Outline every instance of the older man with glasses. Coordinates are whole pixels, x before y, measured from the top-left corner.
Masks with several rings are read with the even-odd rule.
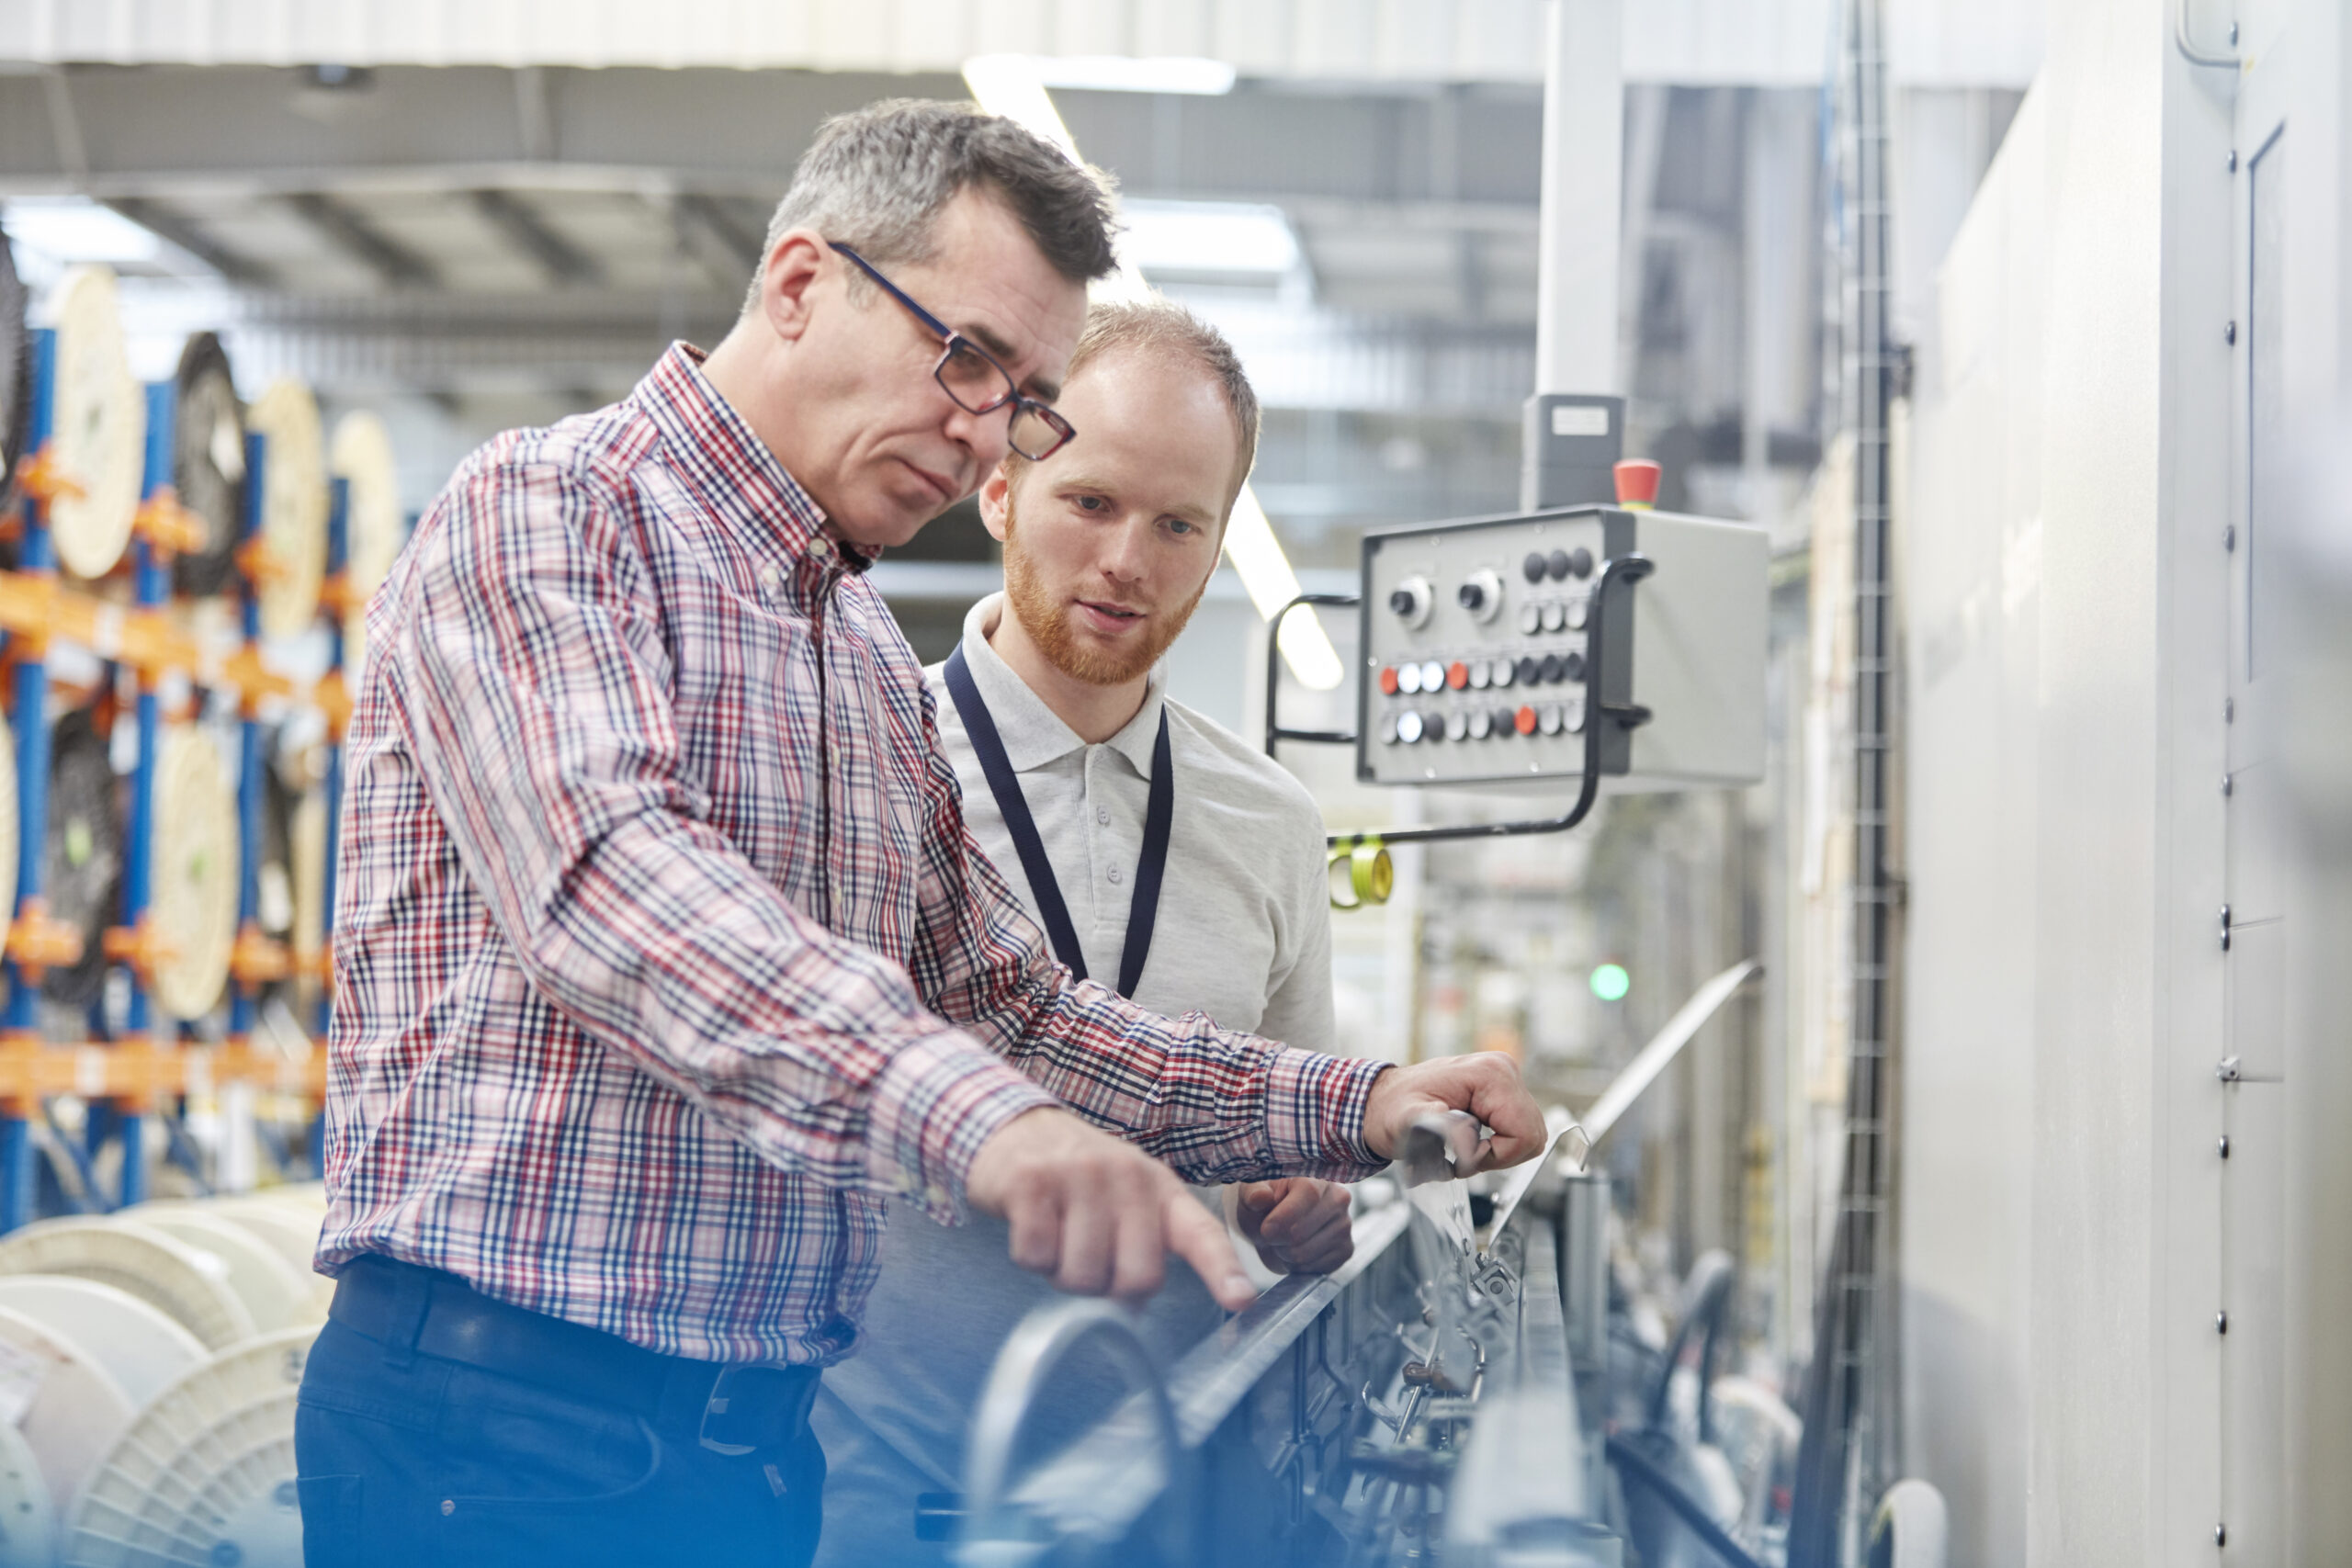
[[[973,852],[921,669],[863,571],[1020,449],[1046,456],[1076,436],[1051,407],[1111,243],[1103,188],[1028,131],[957,105],[892,103],[829,123],[779,207],[744,315],[708,357],[678,344],[620,404],[541,430],[508,432],[460,466],[369,609],[371,655],[349,740],[329,1063],[328,1215],[317,1258],[338,1290],[303,1376],[296,1439],[310,1563],[806,1562],[815,1542],[824,1463],[806,1418],[821,1367],[853,1351],[889,1201],[947,1223],[974,1209],[1007,1220],[1012,1258],[1070,1291],[1148,1296],[1178,1253],[1229,1307],[1251,1293],[1222,1228],[1182,1182],[1367,1173],[1423,1114],[1465,1109],[1492,1131],[1460,1150],[1464,1170],[1532,1156],[1543,1123],[1507,1062],[1484,1056],[1390,1069],[1151,1014],[1058,965],[999,874]]]

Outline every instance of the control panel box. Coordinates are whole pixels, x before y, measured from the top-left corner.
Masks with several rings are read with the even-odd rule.
[[[1590,505],[1383,530],[1363,538],[1357,773],[1367,784],[1453,785],[1582,778],[1589,728],[1604,785],[1617,792],[1743,785],[1763,777],[1769,547],[1762,528],[1639,509]]]

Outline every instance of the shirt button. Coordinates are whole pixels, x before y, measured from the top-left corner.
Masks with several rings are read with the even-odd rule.
[[[1108,825],[1111,820],[1111,815],[1107,808],[1098,808],[1096,812],[1096,821],[1102,825]]]
[[[812,537],[809,547],[810,553],[820,558],[830,556],[834,548],[831,543],[825,536],[819,535]]]
[[[770,593],[775,593],[781,588],[782,577],[780,570],[772,565],[761,571],[760,581],[763,588]]]
[[[1112,867],[1107,874],[1109,882],[1114,885],[1119,884],[1123,878],[1123,873],[1118,867]]]

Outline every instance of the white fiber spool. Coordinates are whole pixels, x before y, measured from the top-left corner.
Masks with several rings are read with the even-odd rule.
[[[96,1467],[60,1531],[60,1562],[85,1568],[234,1563],[240,1568],[301,1568],[301,1546],[293,1437],[296,1399],[312,1330],[298,1329],[265,1337],[227,1351],[180,1381],[142,1411]]]
[[[210,1253],[226,1264],[228,1282],[246,1309],[255,1332],[265,1333],[319,1322],[322,1314],[312,1312],[313,1297],[303,1278],[266,1240],[226,1214],[211,1212],[209,1205],[192,1202],[144,1205],[125,1212],[124,1216],[151,1226],[198,1250]]]
[[[154,971],[152,990],[156,1003],[169,1017],[192,1021],[212,1010],[227,979],[235,933],[238,892],[238,830],[235,805],[220,753],[210,737],[192,723],[172,726],[162,740],[156,775],[150,916],[171,953]]]
[[[0,1307],[0,1410],[22,1412],[14,1425],[29,1447],[56,1512],[62,1517],[110,1447],[133,1419],[139,1406],[93,1351],[73,1334],[14,1310]]]
[[[397,471],[388,430],[380,415],[369,410],[356,410],[344,415],[335,427],[329,460],[331,474],[348,480],[345,579],[350,598],[345,619],[345,661],[356,671],[364,657],[366,604],[389,573],[403,540]]]
[[[59,565],[76,577],[95,580],[116,565],[129,541],[140,498],[144,457],[145,400],[130,369],[114,274],[104,266],[76,267],[62,281],[55,298],[56,350],[51,435],[60,468],[83,488],[83,495],[60,495],[49,507],[50,534]]]
[[[250,1337],[255,1332],[252,1315],[232,1280],[232,1266],[215,1252],[190,1245],[137,1220],[67,1218],[35,1223],[0,1238],[0,1274],[62,1274],[111,1285],[164,1312],[212,1350]]]
[[[324,443],[318,404],[309,387],[287,378],[272,384],[246,411],[247,429],[266,437],[260,537],[277,569],[259,584],[261,633],[273,639],[295,637],[307,629],[315,615],[324,571],[329,491]]]
[[[17,1429],[0,1425],[0,1568],[49,1568],[55,1561],[56,1525],[59,1516],[29,1443]]]
[[[243,1228],[264,1243],[305,1281],[320,1278],[311,1272],[320,1226],[319,1218],[303,1214],[299,1208],[257,1193],[201,1201],[201,1210]],[[151,1204],[131,1212],[135,1214],[162,1204]]]
[[[66,1333],[93,1352],[137,1407],[142,1405],[205,1359],[209,1352],[187,1328],[153,1305],[112,1286],[70,1276],[28,1274],[0,1277],[0,1307]]]

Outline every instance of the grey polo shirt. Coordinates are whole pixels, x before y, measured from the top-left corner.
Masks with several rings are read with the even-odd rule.
[[[1160,715],[1168,714],[1174,784],[1170,851],[1151,949],[1134,999],[1166,1014],[1202,1010],[1221,1026],[1261,1033],[1308,1050],[1334,1051],[1329,901],[1321,816],[1303,784],[1235,735],[1164,695],[1163,672],[1155,671],[1141,711],[1109,741],[1090,746],[1072,732],[987,644],[1003,604],[999,593],[977,604],[965,620],[962,650],[1023,788],[1093,978],[1115,985],[1126,933]],[[826,1372],[813,1419],[830,1469],[819,1564],[946,1563],[946,1547],[914,1540],[911,1517],[919,1493],[959,1491],[968,1420],[996,1352],[1023,1314],[1055,1294],[1049,1283],[1012,1265],[1004,1224],[983,1216],[952,1230],[906,1213],[888,1226],[856,1354]],[[1035,918],[1038,906],[937,665],[928,670],[944,743],[962,785],[967,829]],[[1195,1276],[1171,1259],[1170,1283],[1144,1311],[1142,1330],[1165,1359],[1197,1341],[1222,1315]],[[1112,1383],[1088,1384],[1089,1367],[1072,1361],[1069,1398],[1040,1418],[1076,1427],[1108,1405]]]

